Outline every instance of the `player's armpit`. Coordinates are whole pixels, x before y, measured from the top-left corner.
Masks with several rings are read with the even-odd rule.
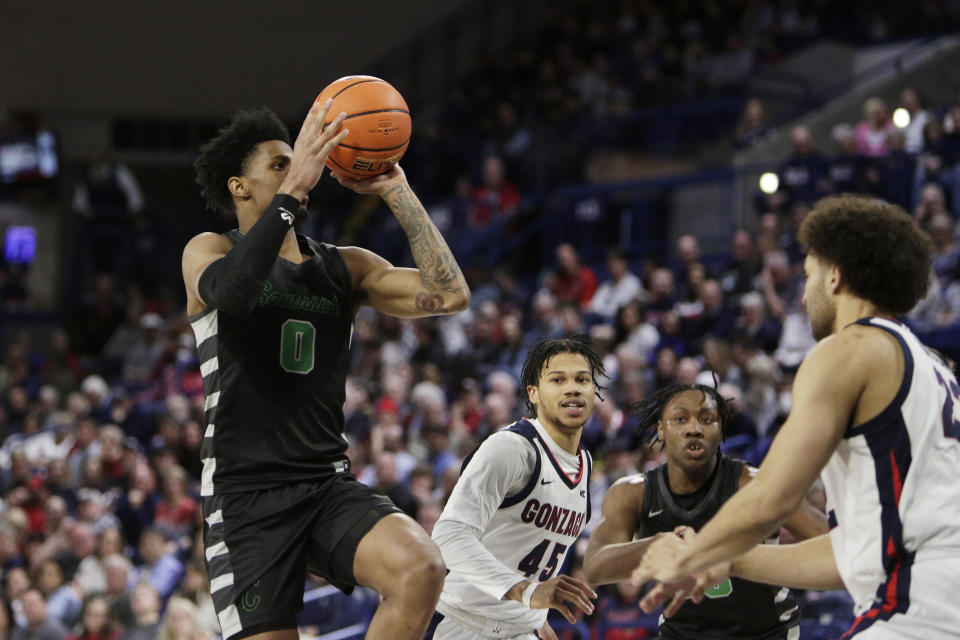
[[[645,484],[643,475],[635,475],[617,481],[607,492],[603,501],[601,518],[591,534],[584,561],[584,575],[590,583],[596,585],[612,583],[628,578],[632,570],[641,560],[651,538],[633,541],[640,517],[640,509],[644,499]]]
[[[208,232],[199,234],[190,240],[184,249],[182,257],[182,272],[188,300],[188,314],[200,313],[207,304],[199,293],[199,282],[203,273],[210,264],[226,255],[232,246],[229,240],[218,234]]]
[[[350,273],[358,301],[386,314],[398,317],[420,317],[458,313],[469,305],[470,296],[466,287],[451,291],[430,289],[424,281],[420,270],[393,266],[390,262],[374,253],[358,247],[339,247],[340,252]]]

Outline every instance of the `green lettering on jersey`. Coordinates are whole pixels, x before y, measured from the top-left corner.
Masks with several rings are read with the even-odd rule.
[[[308,289],[304,287],[299,288],[291,292],[275,291],[271,282],[267,280],[264,285],[263,291],[257,299],[257,306],[275,306],[303,311],[308,311],[337,316],[340,312],[340,304],[334,299],[310,293]]]
[[[705,590],[704,595],[710,598],[724,598],[730,596],[733,591],[732,583],[730,579],[727,580],[710,588]]]
[[[300,374],[307,374],[314,368],[315,337],[316,333],[315,328],[310,322],[291,319],[282,324],[281,337],[280,364],[285,371]]]

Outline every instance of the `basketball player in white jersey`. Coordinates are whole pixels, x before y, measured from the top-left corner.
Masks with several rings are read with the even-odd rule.
[[[565,575],[555,576],[590,517],[589,489],[591,457],[580,445],[581,432],[593,409],[598,377],[604,375],[602,362],[580,336],[540,341],[529,351],[521,376],[521,390],[532,418],[521,420],[489,437],[464,463],[461,475],[432,534],[449,570],[432,626],[435,640],[454,640],[556,638],[546,621],[549,607],[560,611],[570,622],[574,622],[571,606],[592,613],[595,594],[587,584]]]
[[[909,638],[936,640],[960,637],[960,388],[949,366],[895,318],[908,312],[927,291],[931,262],[929,239],[901,208],[867,197],[845,195],[821,199],[800,228],[800,240],[809,252],[804,265],[807,276],[804,298],[817,344],[802,364],[794,381],[793,408],[753,481],[734,495],[692,541],[666,535],[651,545],[634,577],[638,581],[654,577],[663,582],[643,604],[647,610],[669,597],[681,582],[699,599],[704,583],[713,584],[725,570],[747,579],[809,589],[847,588],[855,601],[856,621],[842,638],[878,640]],[[792,546],[752,548],[799,504],[819,473],[826,489],[830,533]],[[697,587],[691,587],[688,577],[700,573]],[[716,565],[737,558],[731,565]]]

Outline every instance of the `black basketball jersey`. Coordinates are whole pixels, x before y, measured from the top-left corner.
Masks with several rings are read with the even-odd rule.
[[[721,640],[738,639],[769,640],[786,638],[789,628],[798,624],[800,614],[797,606],[785,588],[751,582],[737,578],[733,578],[708,590],[700,605],[688,600],[674,617],[661,620],[660,638],[682,640]],[[699,531],[738,489],[745,463],[720,455],[718,466],[702,499],[689,510],[678,505],[669,488],[666,463],[645,473],[646,482],[638,533],[641,538],[672,530],[681,525],[689,526]]]
[[[203,496],[276,486],[311,479],[346,467],[343,406],[353,319],[352,282],[338,248],[297,235],[300,252],[311,257],[299,265],[279,257],[271,269],[252,313],[241,318],[213,308],[190,318],[195,335],[204,387],[206,430],[201,449],[203,464],[201,491]],[[224,235],[235,244],[242,236],[236,229]]]

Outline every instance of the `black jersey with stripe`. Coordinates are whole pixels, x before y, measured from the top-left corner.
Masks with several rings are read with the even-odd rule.
[[[700,605],[688,600],[674,617],[662,620],[660,631],[661,638],[682,640],[717,640],[740,639],[770,640],[787,638],[788,630],[798,624],[800,615],[795,601],[790,597],[786,588],[756,583],[732,577],[729,581],[710,589]],[[645,473],[645,488],[638,533],[640,538],[651,536],[659,532],[673,531],[678,526],[684,525],[700,530],[738,489],[745,463],[720,455],[718,465],[703,496],[698,503],[685,510],[670,491],[666,463]]]
[[[203,465],[201,493],[207,495],[273,487],[287,483],[315,479],[345,461],[343,402],[353,319],[352,281],[338,248],[297,235],[300,252],[309,258],[300,265],[278,257],[251,314],[239,318],[212,307],[190,318],[195,333],[204,386],[206,431],[201,450]],[[243,237],[236,229],[224,235],[235,244]]]

